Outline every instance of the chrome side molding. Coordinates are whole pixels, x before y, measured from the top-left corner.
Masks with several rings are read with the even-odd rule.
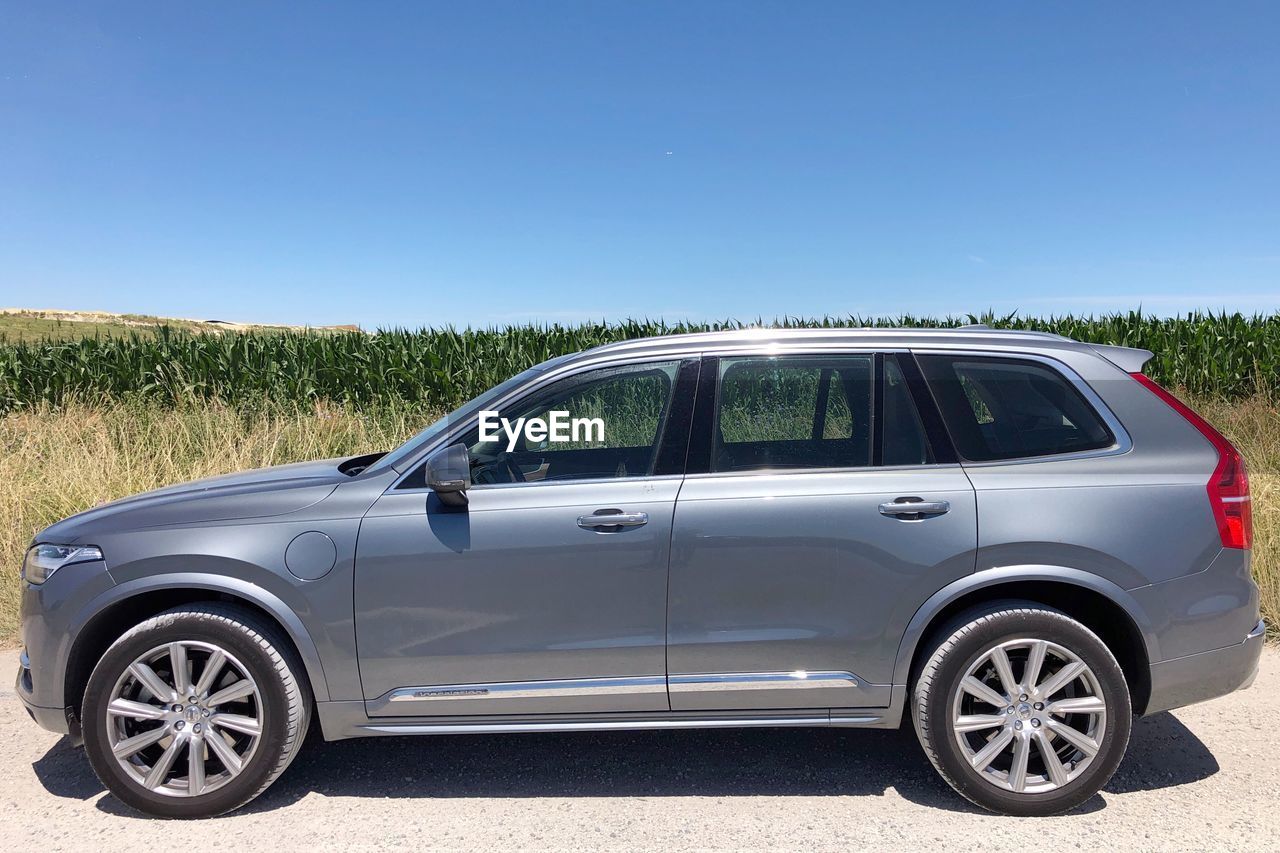
[[[713,692],[771,689],[802,689],[857,688],[860,682],[854,674],[846,671],[815,671],[798,670],[787,672],[729,673],[686,674],[668,676],[668,686],[671,693]]]
[[[656,676],[611,677],[536,681],[437,685],[399,688],[389,692],[384,701],[390,703],[467,699],[529,699],[586,696],[658,694],[664,693],[721,692],[746,690],[856,688],[860,683],[856,676],[847,671],[813,671],[798,670],[790,672],[715,673]]]
[[[386,702],[407,702],[464,699],[513,699],[558,698],[618,694],[633,695],[665,692],[667,688],[665,676],[637,676],[513,682],[462,684],[409,687],[393,690],[386,698]]]

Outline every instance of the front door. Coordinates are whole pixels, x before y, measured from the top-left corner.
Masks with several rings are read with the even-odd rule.
[[[470,446],[473,484],[467,508],[446,507],[412,474],[378,500],[362,522],[357,550],[355,602],[359,663],[367,710],[371,716],[430,716],[667,710],[665,659],[666,598],[672,516],[681,476],[672,459],[682,467],[697,361],[635,364],[591,370],[556,380],[533,391],[499,413],[509,424],[563,410],[571,418],[600,418],[604,436],[580,430],[576,440],[553,442],[549,436],[481,441],[478,427],[457,438]]]
[[[694,450],[675,512],[670,583],[668,668],[671,707],[673,711],[882,707],[888,704],[897,646],[913,613],[934,591],[974,570],[977,529],[974,490],[946,444],[929,438],[937,416],[917,405],[927,403],[909,355],[854,354],[721,358],[704,365],[704,381],[718,379],[715,393],[702,395],[691,448],[704,447],[703,472],[694,474]]]

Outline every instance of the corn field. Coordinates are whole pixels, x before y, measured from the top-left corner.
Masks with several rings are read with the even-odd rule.
[[[1134,312],[1096,317],[1061,316],[1044,319],[992,316],[938,319],[906,316],[895,318],[826,317],[819,319],[789,318],[772,323],[675,324],[634,321],[612,324],[524,326],[477,330],[435,329],[337,333],[281,332],[195,334],[172,328],[68,341],[8,342],[0,338],[0,413],[74,400],[94,402],[128,399],[167,403],[212,399],[235,406],[263,401],[303,405],[326,401],[350,405],[415,405],[447,410],[538,361],[605,343],[644,336],[766,325],[787,327],[898,326],[949,327],[979,321],[995,327],[1049,331],[1084,341],[1140,347],[1157,353],[1147,370],[1158,382],[1199,395],[1233,399],[1255,396],[1273,397],[1280,374],[1280,314],[1246,316],[1239,314],[1195,314],[1165,319]]]

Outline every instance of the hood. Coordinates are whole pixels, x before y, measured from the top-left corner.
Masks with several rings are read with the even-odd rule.
[[[339,484],[350,479],[338,469],[342,458],[262,468],[165,487],[100,505],[56,523],[37,535],[37,541],[92,544],[85,539],[94,534],[169,525],[278,516],[298,511],[324,500]]]

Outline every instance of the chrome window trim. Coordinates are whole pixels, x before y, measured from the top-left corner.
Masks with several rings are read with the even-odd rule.
[[[967,460],[961,457],[960,465],[965,468],[1000,467],[1108,457],[1122,455],[1131,451],[1133,446],[1131,437],[1123,425],[1093,388],[1070,366],[1055,358],[1029,353],[945,348],[913,348],[910,353],[917,355],[963,356],[1014,361],[1020,360],[1038,362],[1059,373],[1080,393],[1108,427],[1115,439],[1111,446],[1104,448],[985,461],[981,460]],[[946,418],[945,413],[941,413],[945,424]]]
[[[469,494],[479,491],[490,491],[537,485],[551,488],[608,483],[637,483],[661,481],[675,479],[682,479],[684,475],[676,474],[631,476],[627,477],[599,477],[564,480],[544,480],[533,482],[493,483],[473,485],[467,490]],[[434,490],[427,487],[395,489],[393,485],[387,493],[412,495],[430,493]]]
[[[963,467],[960,462],[913,465],[838,467],[810,468],[768,468],[743,471],[703,472],[685,475],[686,479],[774,476],[814,475],[852,475],[883,472],[931,470],[940,471],[959,469]]]

